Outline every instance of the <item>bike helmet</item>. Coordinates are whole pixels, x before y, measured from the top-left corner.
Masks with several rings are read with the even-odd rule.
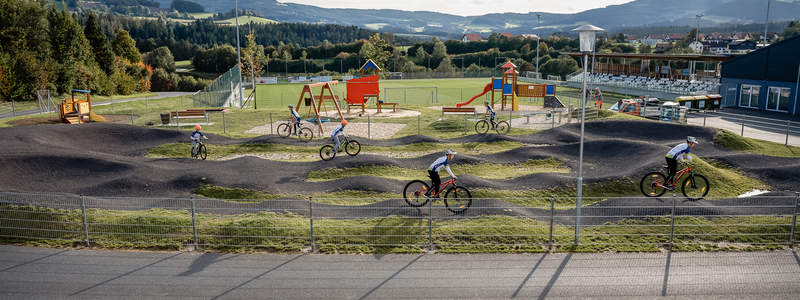
[[[342,120],[341,123],[343,125],[348,125],[348,122],[346,120]]]
[[[291,105],[288,105],[288,108],[293,109],[293,105],[289,104]]]
[[[687,143],[690,143],[699,144],[696,138],[692,136],[687,136]]]
[[[452,149],[447,149],[445,152],[446,155],[454,155],[458,153]]]
[[[485,105],[488,105],[489,103],[488,99],[487,101],[486,99],[484,102]]]
[[[202,129],[203,128],[199,125],[197,125],[193,128],[198,131]]]

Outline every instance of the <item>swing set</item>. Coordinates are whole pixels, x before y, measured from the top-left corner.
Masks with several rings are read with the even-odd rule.
[[[296,106],[294,106],[295,111],[299,112],[300,106],[302,103],[309,107],[307,115],[311,116],[313,111],[313,118],[309,118],[307,121],[316,123],[318,126],[320,134],[323,132],[322,127],[322,122],[329,122],[329,119],[323,119],[320,114],[320,110],[324,110],[326,117],[327,115],[327,105],[323,105],[326,100],[330,100],[336,109],[341,120],[344,120],[339,104],[339,100],[333,91],[332,86],[338,84],[338,81],[330,81],[304,85],[303,90]],[[318,96],[313,93],[312,88],[316,87],[321,87],[321,90]]]

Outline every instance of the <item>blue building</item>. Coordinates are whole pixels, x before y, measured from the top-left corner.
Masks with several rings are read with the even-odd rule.
[[[733,107],[780,112],[795,115],[800,115],[800,102],[798,102],[798,86],[800,67],[800,35],[752,52],[729,61],[722,63],[720,93],[723,97],[722,107]]]

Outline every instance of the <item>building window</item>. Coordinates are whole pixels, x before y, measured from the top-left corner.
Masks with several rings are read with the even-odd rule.
[[[741,87],[740,102],[739,106],[744,107],[754,108],[758,108],[759,104],[760,86],[756,85],[746,85],[742,84]]]
[[[771,87],[770,86],[767,101],[767,110],[779,111],[784,112],[789,112],[791,88]]]

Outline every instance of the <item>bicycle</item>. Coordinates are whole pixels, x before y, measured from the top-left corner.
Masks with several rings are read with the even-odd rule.
[[[194,147],[190,150],[192,159],[199,159],[206,160],[207,156],[207,150],[205,145],[201,139],[196,140],[198,144],[196,152]]]
[[[685,168],[677,172],[671,183],[666,181],[667,177],[662,172],[653,172],[649,173],[643,177],[640,183],[640,191],[647,197],[658,197],[664,194],[668,190],[674,190],[677,186],[673,184],[679,181],[685,174],[688,177],[682,182],[681,187],[682,194],[689,200],[698,200],[702,199],[706,196],[710,189],[709,181],[706,177],[700,174],[695,174],[692,169],[688,164]],[[666,172],[668,172],[668,167],[664,166]]]
[[[451,179],[441,184],[438,193],[430,197],[431,191],[427,183],[421,180],[414,180],[408,183],[405,187],[403,193],[404,200],[412,207],[420,207],[425,205],[430,201],[437,199],[442,192],[446,191],[444,195],[444,202],[447,209],[454,213],[458,214],[462,213],[471,206],[472,198],[470,191],[464,187],[457,185],[455,179]]]
[[[294,126],[294,124],[291,120],[281,124],[277,128],[277,132],[280,137],[285,138],[289,137],[295,130],[294,134],[297,135],[300,140],[306,142],[310,142],[313,138],[313,130],[307,127],[303,126],[300,129],[300,125]]]
[[[359,154],[361,149],[361,145],[358,141],[351,139],[346,135],[342,134],[340,138],[340,147],[343,147],[345,152],[350,156],[355,156]],[[334,145],[328,144],[323,146],[322,146],[319,153],[322,160],[329,161],[333,159],[338,151],[334,149]]]
[[[495,122],[484,115],[484,119],[479,121],[475,125],[475,129],[478,134],[486,134],[489,129],[493,129],[499,134],[507,134],[510,129],[510,124],[505,121]]]

